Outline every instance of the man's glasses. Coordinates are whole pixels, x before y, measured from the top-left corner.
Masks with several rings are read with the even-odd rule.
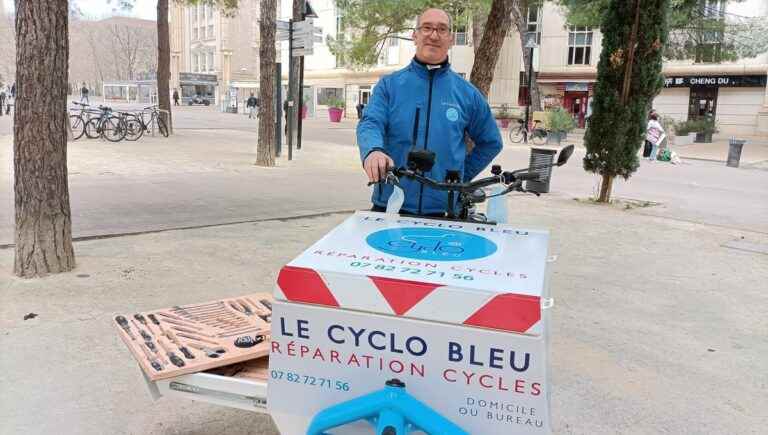
[[[437,26],[437,27],[429,25],[423,25],[416,28],[420,33],[421,35],[426,37],[431,36],[435,31],[439,37],[443,38],[447,36],[450,32],[449,28],[445,26]]]

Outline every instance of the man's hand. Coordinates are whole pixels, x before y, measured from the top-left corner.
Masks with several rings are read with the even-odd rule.
[[[385,177],[387,170],[394,167],[394,161],[387,155],[380,151],[372,151],[366,158],[363,165],[365,171],[369,179],[369,182],[377,182]]]

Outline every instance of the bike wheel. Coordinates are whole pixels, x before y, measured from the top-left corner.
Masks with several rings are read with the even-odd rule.
[[[76,140],[83,136],[85,132],[85,123],[81,116],[72,113],[69,117],[70,124],[73,136],[73,140]]]
[[[126,128],[126,132],[125,139],[129,141],[135,141],[142,137],[144,132],[144,128],[143,124],[139,118],[135,116],[129,116],[124,120]]]
[[[169,135],[169,131],[167,126],[165,122],[162,118],[162,117],[158,116],[157,118],[158,128],[160,132],[164,137],[168,137]]]
[[[101,134],[105,139],[111,142],[118,142],[124,139],[126,135],[126,130],[125,122],[120,118],[116,116],[109,116],[100,124]]]
[[[535,129],[532,135],[532,142],[535,144],[540,145],[544,144],[547,140],[548,136],[548,132],[546,130],[540,129]]]
[[[96,139],[100,137],[100,133],[99,124],[102,118],[92,118],[85,123],[85,132],[86,136],[90,139]]]
[[[509,139],[514,143],[519,143],[523,141],[525,136],[525,133],[522,126],[517,126],[519,127],[511,128],[509,130]]]

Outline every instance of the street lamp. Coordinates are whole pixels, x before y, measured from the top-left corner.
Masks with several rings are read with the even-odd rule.
[[[534,49],[538,47],[536,40],[537,32],[528,32],[526,36],[526,41],[525,48],[530,50],[529,57],[527,77],[528,81],[527,85],[528,95],[525,116],[525,127],[526,133],[524,137],[527,144],[527,132],[529,128],[530,113],[530,109],[532,98],[532,91],[533,63]]]

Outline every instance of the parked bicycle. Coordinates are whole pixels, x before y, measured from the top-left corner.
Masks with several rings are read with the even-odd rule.
[[[87,104],[71,101],[76,107],[70,108],[69,119],[74,141],[85,135],[90,139],[103,138],[113,142],[117,142],[124,139],[132,141],[136,141],[143,136],[145,131],[149,131],[153,134],[156,129],[165,137],[169,136],[169,130],[165,121],[159,114],[163,111],[155,105],[147,107],[138,112],[120,111],[114,111],[111,107],[99,106],[97,110]]]
[[[546,143],[548,139],[549,133],[541,124],[540,120],[535,120],[531,129],[529,130],[525,124],[525,120],[518,120],[518,125],[509,127],[509,139],[514,143],[528,143],[529,138],[535,144],[540,145]]]

